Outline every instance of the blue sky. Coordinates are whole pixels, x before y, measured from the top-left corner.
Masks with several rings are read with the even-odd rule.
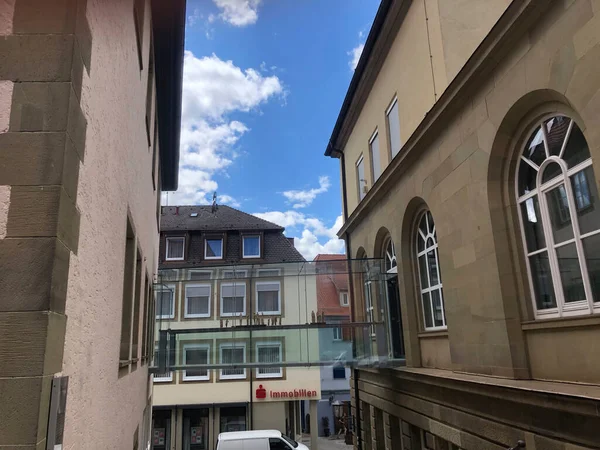
[[[343,253],[343,243],[334,236],[341,225],[341,198],[338,161],[322,156],[329,138],[370,26],[380,0],[188,0],[182,116],[180,183],[178,192],[168,192],[168,205],[207,204],[216,190],[219,203],[233,206],[286,227],[286,235],[295,237],[297,247],[308,259],[319,253]],[[163,193],[163,204],[167,204],[167,195]]]

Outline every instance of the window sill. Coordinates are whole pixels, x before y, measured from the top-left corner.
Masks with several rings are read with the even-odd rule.
[[[427,331],[418,333],[418,337],[421,338],[431,338],[444,337],[448,337],[448,330],[446,329],[447,330],[431,331]]]
[[[593,315],[588,315],[576,317],[568,317],[545,319],[540,319],[533,321],[522,322],[522,330],[525,331],[550,329],[583,327],[600,325],[600,314],[595,314]]]

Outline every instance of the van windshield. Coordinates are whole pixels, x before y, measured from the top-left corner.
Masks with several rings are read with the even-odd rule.
[[[295,441],[288,437],[284,435],[282,435],[282,439],[283,439],[292,446],[294,447],[292,448],[297,448],[299,444]]]

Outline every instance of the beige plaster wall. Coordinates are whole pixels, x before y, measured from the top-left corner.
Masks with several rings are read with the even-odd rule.
[[[81,223],[78,254],[72,254],[66,306],[67,326],[64,353],[63,374],[70,377],[65,426],[64,449],[102,448],[132,448],[135,428],[139,427],[142,446],[142,417],[149,391],[147,366],[138,365],[135,371],[123,377],[118,375],[126,224],[129,207],[143,261],[143,267],[151,276],[156,272],[158,233],[156,219],[156,194],[153,190],[151,174],[152,154],[148,146],[145,124],[145,106],[149,40],[150,14],[147,1],[143,50],[144,70],[140,71],[135,41],[132,2],[128,0],[87,1],[87,16],[91,31],[92,47],[90,73],[84,73],[81,104],[88,123],[84,164],[80,165],[77,205],[81,213]],[[144,305],[140,301],[140,318]]]
[[[273,429],[285,432],[285,422],[287,410],[287,403],[283,402],[279,402],[275,403],[271,402],[272,403],[254,404],[253,408],[254,414],[253,413],[254,429],[258,430]]]
[[[447,336],[438,336],[434,337],[423,338],[419,340],[422,359],[422,366],[427,368],[448,369],[452,369],[452,365],[451,358],[449,341]]]
[[[512,45],[491,75],[468,92],[468,99],[456,113],[443,124],[443,131],[426,147],[419,148],[418,158],[404,167],[405,172],[395,180],[390,178],[388,191],[369,206],[370,210],[358,220],[351,234],[352,256],[362,247],[370,258],[376,254],[375,237],[382,227],[389,229],[399,256],[400,289],[408,364],[418,366],[437,359],[438,349],[419,342],[418,333],[422,331],[412,254],[414,243],[413,227],[418,205],[427,205],[434,217],[438,237],[452,367],[462,371],[509,377],[555,379],[559,375],[563,381],[577,381],[579,377],[565,371],[559,374],[553,364],[546,366],[542,358],[528,362],[527,354],[543,355],[550,346],[548,339],[535,336],[526,345],[521,322],[531,319],[530,296],[523,258],[520,252],[520,236],[513,226],[515,201],[510,181],[498,178],[512,162],[512,139],[525,132],[534,111],[559,111],[577,118],[588,142],[594,163],[600,160],[600,82],[597,75],[600,71],[600,29],[598,25],[598,5],[588,0],[551,3],[544,15],[525,31],[520,41]],[[568,351],[568,346],[555,346],[556,358],[582,368],[584,373],[600,372],[600,360]],[[589,345],[581,332],[572,328],[559,333],[574,335],[564,340],[583,347]],[[357,125],[355,134],[369,135]],[[354,187],[348,186],[349,199],[353,197]],[[374,121],[379,116],[371,110]],[[414,57],[419,65],[418,52]],[[600,173],[596,167],[596,179]]]

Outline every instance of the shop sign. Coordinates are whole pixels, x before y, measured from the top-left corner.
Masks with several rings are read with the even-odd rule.
[[[275,390],[268,390],[261,384],[256,390],[255,394],[257,399],[314,399],[318,397],[318,394],[316,390],[306,389],[303,388],[299,389]]]
[[[163,428],[156,428],[155,430],[154,428],[153,443],[155,445],[165,445],[165,429]]]

